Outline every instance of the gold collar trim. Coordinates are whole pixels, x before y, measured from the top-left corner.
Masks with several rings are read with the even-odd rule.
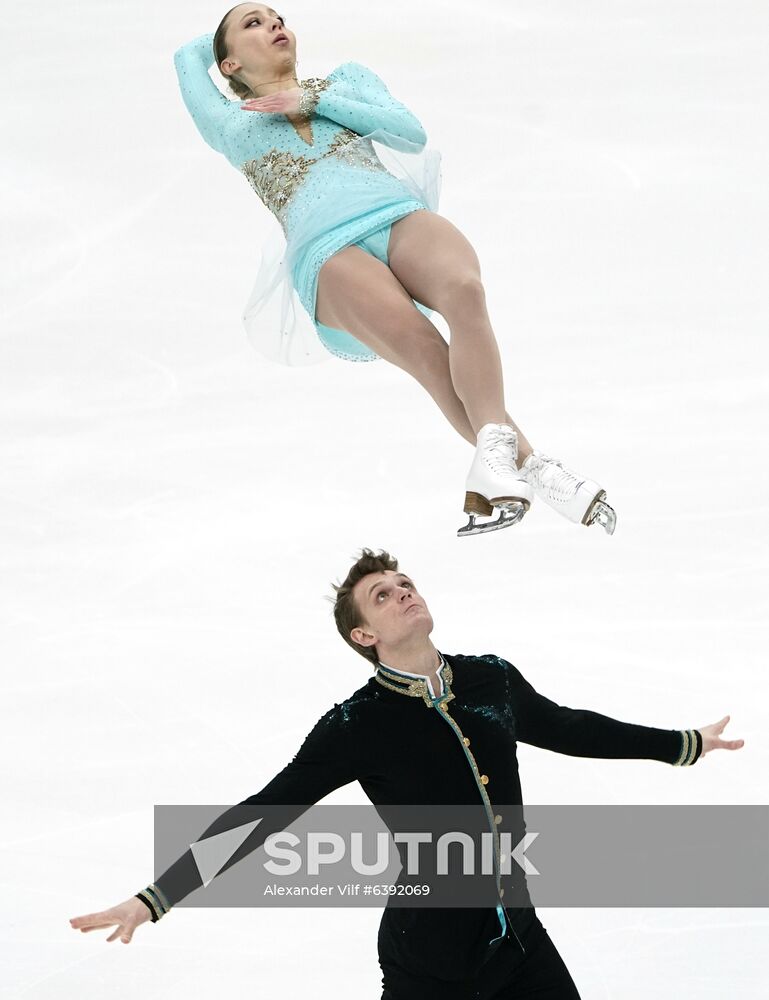
[[[421,697],[429,707],[434,707],[443,702],[448,702],[456,697],[450,689],[453,678],[451,668],[447,661],[442,657],[443,666],[441,672],[444,683],[444,693],[437,697],[433,698],[426,678],[409,678],[397,673],[380,664],[374,676],[375,680],[381,685],[391,691],[413,697]]]

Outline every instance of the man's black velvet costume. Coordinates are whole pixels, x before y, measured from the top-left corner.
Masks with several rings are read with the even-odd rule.
[[[304,810],[344,784],[358,781],[373,805],[484,805],[492,832],[503,819],[494,804],[522,804],[516,749],[516,740],[567,755],[598,758],[650,759],[678,766],[694,764],[701,754],[703,740],[698,730],[666,730],[622,722],[594,712],[561,706],[537,693],[512,664],[495,655],[470,656],[442,654],[443,694],[433,697],[426,679],[416,679],[381,664],[366,684],[320,717],[291,762],[259,792],[243,801],[250,806],[303,804]],[[496,908],[423,908],[385,907],[379,931],[379,958],[415,974],[455,980],[471,978],[509,932],[518,941],[534,916],[534,908],[506,906],[500,895]],[[203,883],[190,849],[154,882],[172,906]],[[260,845],[275,828],[260,823],[224,868],[228,868]],[[227,812],[201,835],[201,840],[234,825]]]

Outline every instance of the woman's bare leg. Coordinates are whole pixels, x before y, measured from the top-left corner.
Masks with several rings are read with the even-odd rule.
[[[393,223],[388,250],[389,267],[409,296],[444,316],[450,328],[449,364],[452,381],[475,433],[487,422],[508,422],[517,430],[519,441],[519,464],[531,453],[531,446],[505,410],[502,367],[497,343],[486,308],[485,292],[481,281],[479,261],[473,248],[461,232],[446,219],[434,212],[425,210],[414,212]]]
[[[387,266],[357,246],[347,246],[325,262],[319,274],[316,304],[316,317],[318,321],[333,328],[347,331],[386,360],[407,372],[425,388],[458,433],[471,443],[475,444],[475,436],[462,403],[455,393],[449,370],[447,344],[433,324],[418,310]]]
[[[414,306],[410,296],[387,266],[357,246],[349,246],[332,256],[320,269],[316,303],[316,319],[325,325],[347,331],[382,357],[408,373],[425,388],[458,433],[475,448],[478,434],[470,421],[463,402],[456,393],[450,366],[450,347],[430,320]],[[531,451],[531,446],[504,408],[501,421],[510,424],[518,431],[519,465]]]

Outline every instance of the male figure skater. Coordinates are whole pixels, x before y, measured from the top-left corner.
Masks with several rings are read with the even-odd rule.
[[[536,692],[514,665],[494,654],[466,655],[442,653],[430,641],[434,621],[413,580],[398,570],[397,559],[365,548],[341,585],[335,585],[334,617],[342,638],[376,668],[368,682],[321,716],[290,763],[259,792],[240,803],[255,806],[305,804],[294,816],[339,787],[356,780],[374,805],[484,805],[492,833],[504,821],[494,805],[522,803],[515,744],[519,741],[573,756],[659,760],[674,766],[690,766],[712,749],[739,749],[744,741],[719,739],[729,717],[701,729],[665,730],[622,722],[594,712],[561,706]],[[503,1000],[536,996],[537,1000],[579,1000],[577,988],[533,907],[506,906],[502,886],[495,908],[384,908],[377,942],[383,983],[382,1000]],[[190,849],[152,884],[112,910],[71,919],[72,927],[86,930],[120,924],[108,940],[129,941],[138,924],[157,920],[203,882]],[[222,872],[262,844],[271,830],[261,821],[224,866]],[[201,840],[239,825],[237,806],[221,815],[201,836]],[[500,860],[495,840],[495,867]]]

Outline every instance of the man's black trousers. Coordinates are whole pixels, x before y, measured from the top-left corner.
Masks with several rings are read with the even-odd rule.
[[[495,953],[472,980],[448,981],[428,976],[420,976],[404,971],[380,956],[383,990],[380,1000],[535,1000],[580,1000],[580,995],[560,955],[539,918],[535,917],[522,939],[527,953],[523,955],[516,941],[508,936]]]

